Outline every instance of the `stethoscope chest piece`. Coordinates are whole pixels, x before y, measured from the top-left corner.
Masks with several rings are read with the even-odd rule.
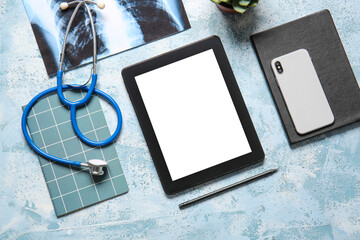
[[[103,161],[105,160],[96,159],[92,159],[88,161],[86,162],[88,163],[82,163],[81,165],[85,167],[88,167],[91,174],[92,175],[96,176],[100,176],[104,174],[103,168],[107,167],[107,162]]]

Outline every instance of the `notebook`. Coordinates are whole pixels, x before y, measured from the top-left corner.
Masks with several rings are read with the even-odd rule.
[[[37,102],[31,110],[27,119],[27,124],[30,135],[37,146],[43,150],[55,156],[71,160],[85,162],[89,159],[101,159],[106,161],[108,165],[104,175],[96,177],[91,175],[86,168],[83,169],[53,162],[38,156],[39,161],[57,217],[59,217],[69,213],[128,192],[128,186],[114,145],[112,144],[105,147],[92,147],[85,144],[80,141],[73,130],[70,119],[70,111],[60,101],[56,93]],[[77,110],[77,119],[79,127],[85,136],[93,140],[105,140],[111,135],[99,101],[98,96],[93,96],[87,105]],[[81,99],[86,94],[81,92],[66,91],[64,94],[69,101],[75,101]]]
[[[349,62],[331,15],[328,10],[324,10],[299,19],[274,28],[252,35],[251,39],[274,100],[278,110],[290,144],[297,143],[315,136],[338,128],[359,121],[360,119],[360,89]],[[271,68],[271,61],[275,58],[300,49],[306,49],[309,53],[328,101],[335,118],[334,124],[303,135],[297,133],[294,126],[279,88],[277,84]]]

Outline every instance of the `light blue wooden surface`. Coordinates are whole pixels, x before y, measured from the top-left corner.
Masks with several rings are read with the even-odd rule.
[[[338,1],[262,0],[257,8],[248,12],[243,16],[223,14],[208,0],[183,0],[192,28],[187,31],[100,61],[98,87],[116,98],[124,114],[124,127],[116,146],[130,189],[129,193],[58,219],[55,214],[37,159],[25,142],[20,129],[21,108],[37,93],[55,85],[55,78],[48,78],[21,0],[1,0],[0,5],[0,207],[0,239],[108,239],[288,239],[360,239],[360,128],[358,124],[319,137],[296,149],[290,148],[273,101],[249,40],[251,34],[289,21],[326,8],[331,11],[356,76],[360,80],[360,6],[357,0]],[[200,186],[179,195],[169,197],[164,194],[121,77],[121,71],[123,67],[214,34],[220,36],[262,144],[266,155],[265,163]],[[273,176],[227,193],[182,211],[177,208],[179,203],[275,166],[281,170]],[[90,66],[70,72],[66,79],[87,78]],[[108,122],[115,126],[116,119],[113,115]]]

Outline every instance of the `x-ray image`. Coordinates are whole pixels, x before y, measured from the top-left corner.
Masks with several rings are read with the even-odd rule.
[[[97,43],[98,59],[112,55],[190,28],[190,26],[181,0],[100,0],[105,3],[105,8],[101,10],[96,5],[89,3],[88,5],[91,10],[95,25]],[[56,73],[58,69],[61,50],[62,45],[67,26],[74,9],[74,7],[62,11],[59,5],[63,2],[71,2],[68,0],[23,0],[24,5],[45,65],[48,75],[52,75]],[[92,35],[89,17],[84,6],[82,6],[79,10],[75,18],[68,36],[63,69],[68,70],[78,66],[92,61],[93,51]]]

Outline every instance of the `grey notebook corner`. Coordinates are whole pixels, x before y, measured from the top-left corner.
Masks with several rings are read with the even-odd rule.
[[[117,152],[113,144],[103,147],[92,147],[87,145],[80,141],[73,130],[70,119],[70,112],[60,101],[56,93],[38,101],[30,112],[27,123],[28,129],[33,140],[41,149],[53,155],[70,160],[86,162],[89,159],[100,159],[104,160],[109,164],[103,176],[95,177],[89,174],[88,170],[69,166],[53,162],[38,156],[39,161],[49,192],[56,214],[59,217],[69,213],[128,192],[128,187],[120,162]],[[93,140],[105,140],[111,135],[99,101],[98,96],[93,96],[90,102],[77,111],[77,119],[79,127],[85,136]],[[83,98],[83,93],[77,93],[68,91],[64,93],[68,99],[72,101]]]

